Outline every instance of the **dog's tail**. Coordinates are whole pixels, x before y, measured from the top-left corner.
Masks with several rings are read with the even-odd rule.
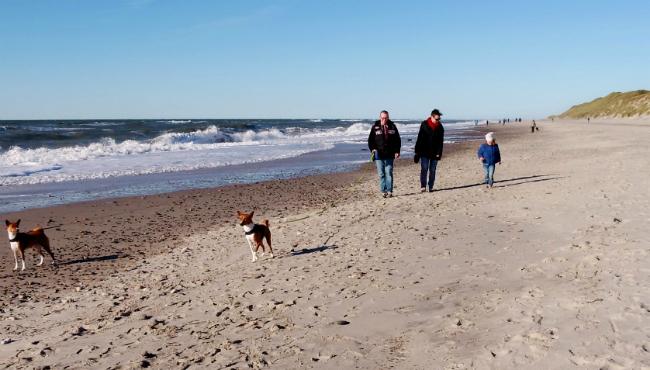
[[[35,235],[45,234],[44,233],[44,229],[40,226],[36,226],[36,227],[31,230],[30,229],[30,234]]]
[[[261,222],[268,228],[270,225],[269,221],[270,220],[266,219]]]

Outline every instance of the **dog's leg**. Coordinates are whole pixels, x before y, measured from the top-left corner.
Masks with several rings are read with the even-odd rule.
[[[36,252],[40,258],[39,263],[38,261],[37,266],[41,266],[43,262],[44,258],[42,247],[41,245],[35,245],[34,247]]]
[[[17,250],[13,250],[13,253],[15,261],[15,266],[13,270],[14,271],[18,270],[18,261]]]
[[[252,262],[258,261],[257,260],[257,256],[256,251],[253,247],[253,245],[251,241],[247,238],[247,241],[249,245],[250,251],[251,249],[252,258]]]
[[[43,245],[43,247],[52,259],[52,260],[51,264],[54,265],[56,261],[54,256],[51,250],[49,242],[49,238],[45,237]]]
[[[270,252],[270,257],[273,258],[274,258],[274,256],[271,241],[271,235],[270,231],[268,231],[265,236]]]
[[[22,264],[22,268],[21,271],[24,271],[26,269],[25,260],[24,252],[20,247],[18,250],[21,260]]]

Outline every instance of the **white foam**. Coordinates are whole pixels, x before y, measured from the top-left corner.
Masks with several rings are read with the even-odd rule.
[[[347,128],[321,129],[294,128],[283,131],[274,128],[258,131],[251,130],[234,133],[226,133],[214,126],[188,133],[167,133],[150,140],[128,140],[121,142],[108,138],[86,145],[81,145],[58,148],[42,148],[28,149],[13,147],[0,154],[0,185],[30,184],[122,176],[208,168],[293,157],[310,152],[332,148],[335,143],[350,140],[363,140],[370,126],[359,126],[353,125]]]
[[[310,152],[331,149],[338,143],[364,143],[367,139],[371,124],[364,122],[356,122],[347,127],[323,128],[293,127],[282,130],[272,128],[256,131],[226,132],[214,126],[188,133],[167,133],[150,140],[127,140],[119,143],[109,137],[90,144],[55,148],[42,148],[28,149],[13,147],[0,154],[0,185],[20,185],[113,177],[113,176],[136,175],[208,168],[294,157]],[[420,124],[396,123],[401,135],[416,135]]]

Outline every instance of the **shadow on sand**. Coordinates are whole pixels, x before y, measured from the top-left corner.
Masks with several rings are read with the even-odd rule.
[[[113,255],[109,255],[94,257],[90,257],[62,262],[59,262],[56,264],[60,266],[67,265],[85,263],[97,262],[108,261],[117,260],[115,259],[127,257],[127,255],[115,254],[111,254]]]
[[[562,177],[547,177],[552,175],[531,175],[533,176],[528,176],[508,179],[496,181],[494,187],[505,187],[519,185],[529,183],[541,182],[546,181],[554,180],[564,178]],[[456,190],[474,187],[485,186],[484,182],[472,183],[474,184],[463,185],[438,189],[434,189],[434,193],[439,192]],[[395,196],[397,197],[402,196],[409,196],[421,194],[420,192],[416,192],[412,193],[408,193]],[[519,182],[513,183],[509,183],[517,181]]]
[[[338,247],[334,245],[322,245],[322,246],[311,248],[303,248],[299,250],[295,250],[290,252],[292,256],[302,255],[307,254],[325,251],[326,250],[337,249]]]

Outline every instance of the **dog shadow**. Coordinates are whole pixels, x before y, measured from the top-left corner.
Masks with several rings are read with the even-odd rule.
[[[290,253],[291,256],[296,256],[314,253],[321,252],[328,250],[336,249],[339,248],[335,245],[322,245],[318,247],[308,248],[303,248],[299,250],[292,250]]]
[[[127,257],[127,255],[121,254],[112,254],[110,255],[101,256],[93,257],[89,257],[80,259],[72,260],[61,262],[57,262],[56,265],[60,266],[77,264],[86,263],[99,262],[108,261],[112,261],[121,258]]]

